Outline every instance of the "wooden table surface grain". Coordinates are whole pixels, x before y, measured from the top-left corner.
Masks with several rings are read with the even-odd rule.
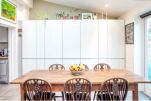
[[[22,83],[27,80],[33,78],[41,79],[46,80],[46,81],[51,83],[52,84],[60,84],[64,83],[68,80],[72,78],[85,78],[89,80],[92,84],[96,84],[101,83],[110,78],[118,77],[123,78],[125,78],[130,83],[139,83],[148,82],[148,81],[144,79],[144,78],[140,76],[130,72],[126,70],[121,70],[115,69],[117,70],[112,69],[112,70],[96,71],[92,70],[83,72],[83,75],[77,76],[72,75],[70,71],[66,70],[62,71],[55,70],[57,71],[40,70],[34,70],[27,73],[12,81],[11,83],[15,84],[19,84]]]

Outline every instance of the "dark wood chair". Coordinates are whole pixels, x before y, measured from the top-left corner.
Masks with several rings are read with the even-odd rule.
[[[107,64],[103,63],[98,63],[100,64],[96,64],[94,67],[95,72],[96,71],[101,70],[108,70],[112,68]]]
[[[124,101],[126,98],[128,90],[128,81],[126,79],[120,78],[110,78],[112,79],[107,79],[109,80],[105,81],[101,87],[100,93],[99,91],[97,95],[97,100],[100,101],[106,100],[111,101]]]
[[[55,93],[52,93],[51,89],[51,85],[47,82],[43,80],[39,79],[30,79],[26,81],[25,81],[23,85],[24,95],[25,99],[28,101],[36,101],[34,100],[41,101],[45,101],[47,100],[52,101],[54,99],[55,101]]]
[[[65,67],[63,65],[59,64],[52,64],[49,68],[50,71],[57,70],[65,70]],[[62,100],[64,101],[64,92],[61,92],[61,96],[55,95],[55,97],[62,97]]]
[[[102,70],[100,71],[106,70],[110,70],[112,68],[107,64],[103,63],[99,63],[94,66],[94,71],[99,71]],[[94,94],[93,101],[95,100],[96,95],[97,91],[95,91]]]
[[[84,71],[89,71],[89,67],[85,64],[83,64],[84,66]]]
[[[71,79],[67,81],[66,82],[64,86],[64,94],[66,95],[64,95],[66,100],[69,101],[90,101],[91,99],[91,82],[89,80],[82,78],[74,78],[72,79]]]
[[[49,68],[49,70],[65,70],[65,67],[63,65],[59,64],[52,64]]]

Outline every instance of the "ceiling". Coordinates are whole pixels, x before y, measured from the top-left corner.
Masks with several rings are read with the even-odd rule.
[[[63,5],[71,7],[73,7],[86,10],[94,12],[101,13],[103,9],[104,12],[106,8],[105,5],[108,5],[107,10],[108,8],[108,15],[114,17],[118,17],[134,8],[146,2],[151,2],[150,0],[44,0],[46,1],[54,3]]]

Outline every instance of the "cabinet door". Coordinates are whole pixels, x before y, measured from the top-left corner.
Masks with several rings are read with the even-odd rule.
[[[7,76],[8,74],[8,61],[6,60],[0,60],[0,76],[3,75],[3,76]]]
[[[108,23],[108,58],[124,58],[124,46],[125,48],[124,43],[124,39],[125,41],[124,36],[124,21],[122,20],[109,20]]]
[[[63,21],[63,58],[80,58],[80,21],[69,20],[67,21]]]
[[[111,68],[112,69],[124,69],[125,67],[125,60],[123,59],[101,59],[100,58],[99,63],[104,63],[108,64]]]
[[[43,21],[36,21],[37,29],[36,34],[37,32],[37,48],[36,46],[37,50],[37,58],[44,58],[44,43],[45,29],[45,22]]]
[[[37,55],[36,50],[37,41],[36,36],[36,21],[25,21],[24,20],[23,25],[22,29],[23,27],[22,38],[22,58],[36,58],[36,53]]]
[[[65,65],[66,70],[68,70],[71,65],[76,64],[80,64],[80,59],[64,59],[63,62],[64,67]]]
[[[46,25],[45,40],[45,58],[62,58],[62,21],[54,20],[50,20],[52,21],[46,21]]]
[[[107,58],[108,56],[108,40],[107,27],[107,20],[99,20],[99,58]]]
[[[84,58],[98,58],[98,21],[96,20],[84,20],[82,21],[81,22],[81,57]]]
[[[108,60],[109,64],[109,66],[110,64],[112,68],[115,69],[124,69],[125,65],[125,60],[123,59],[110,59]]]
[[[92,71],[94,67],[97,63],[98,65],[98,59],[81,59],[81,63],[84,64],[85,64],[90,68],[88,69],[92,69]]]
[[[36,59],[23,59],[22,62],[22,68],[23,66],[22,71],[23,74],[29,72],[29,71],[37,69],[36,66],[37,66],[36,61]]]
[[[45,68],[45,59],[36,59],[36,69],[40,70],[44,70]]]

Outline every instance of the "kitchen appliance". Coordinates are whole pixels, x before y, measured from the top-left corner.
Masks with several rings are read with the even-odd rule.
[[[8,49],[7,48],[3,49],[0,53],[0,56],[4,56],[2,57],[7,56],[8,56]]]

